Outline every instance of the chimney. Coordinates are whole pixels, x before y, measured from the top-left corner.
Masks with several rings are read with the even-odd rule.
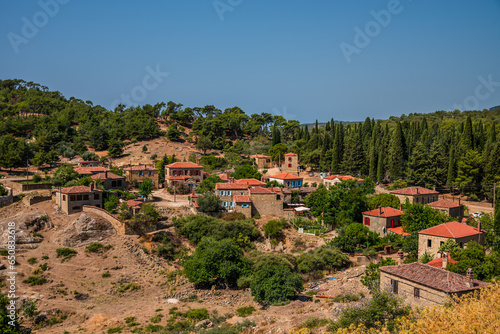
[[[108,177],[108,171],[105,171],[105,179],[109,178]]]
[[[458,204],[460,207],[461,203],[461,199],[462,198],[458,197]]]
[[[436,185],[433,185],[433,191],[436,191]]]
[[[399,207],[400,211],[402,211],[402,205],[401,203]]]
[[[200,159],[198,156],[196,159],[196,164],[199,165],[200,165]]]
[[[91,182],[90,185],[90,190],[93,191],[94,189],[94,182]]]
[[[398,265],[402,265],[404,262],[404,254],[402,250],[400,249],[397,254],[398,256]]]
[[[446,269],[448,263],[449,255],[448,253],[444,252],[442,256],[442,268],[445,269]]]
[[[472,268],[468,268],[467,271],[467,284],[466,282],[467,287],[472,288],[473,286],[473,281],[472,283],[473,277],[473,270]]]
[[[420,193],[419,192],[419,190],[417,186],[416,188],[416,194]]]
[[[381,206],[377,207],[379,208],[379,215],[382,215],[382,207]]]
[[[478,221],[478,223],[477,230],[479,234],[481,231],[481,221]]]
[[[226,176],[228,183],[230,179],[230,172],[228,171],[226,171]]]

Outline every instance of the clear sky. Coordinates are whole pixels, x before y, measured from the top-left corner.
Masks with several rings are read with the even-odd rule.
[[[39,83],[65,95],[92,101],[109,109],[119,102],[139,104],[173,101],[191,107],[213,104],[221,109],[239,105],[247,114],[267,112],[306,122],[325,121],[333,118],[346,121],[439,110],[490,108],[500,103],[500,0],[382,1],[367,1],[227,0],[101,1],[91,0],[48,0],[34,1],[2,0],[0,4],[0,79],[18,78]]]

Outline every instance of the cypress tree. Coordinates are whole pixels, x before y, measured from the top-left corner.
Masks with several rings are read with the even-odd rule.
[[[397,126],[393,133],[389,149],[388,168],[391,179],[397,179],[403,176],[404,167],[406,159],[406,150],[405,139],[403,134],[402,127],[401,123],[397,123]]]
[[[448,162],[447,181],[446,183],[447,187],[451,189],[456,178],[456,169],[455,148],[453,142],[450,146],[451,146]]]
[[[377,181],[382,183],[385,178],[385,174],[386,174],[385,170],[384,155],[383,150],[380,150],[378,155],[377,164]]]
[[[307,143],[308,142],[310,138],[310,134],[308,128],[307,124],[306,126],[305,124],[304,135],[304,139]]]
[[[342,161],[343,149],[342,145],[342,141],[341,134],[342,136],[342,132],[341,128],[343,124],[339,123],[336,130],[333,144],[332,161],[331,171],[335,173],[339,172]]]
[[[472,121],[470,115],[466,119],[465,123],[464,128],[462,135],[462,145],[467,149],[465,150],[470,150],[474,148],[474,141],[472,125]]]

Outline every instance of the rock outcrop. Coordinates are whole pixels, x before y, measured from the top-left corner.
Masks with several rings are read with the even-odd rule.
[[[101,241],[116,233],[116,232],[111,223],[101,218],[93,218],[84,213],[83,213],[65,229],[58,234],[57,242],[68,247],[78,247],[87,245],[93,242]]]

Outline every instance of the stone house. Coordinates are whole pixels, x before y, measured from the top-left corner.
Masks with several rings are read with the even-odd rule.
[[[78,163],[78,167],[102,167],[102,162],[98,161],[81,161]]]
[[[299,168],[298,155],[294,153],[286,153],[284,157],[284,161],[281,162],[281,171],[284,173],[297,173],[299,172]]]
[[[451,272],[447,270],[418,262],[394,266],[385,266],[380,268],[380,284],[381,288],[390,288],[393,293],[404,296],[407,302],[416,306],[424,306],[441,305],[448,301],[450,296],[460,296],[468,293],[488,286],[488,283],[473,279],[473,270],[469,268],[466,276]]]
[[[461,205],[460,200],[457,202],[452,201],[444,199],[443,199],[432,202],[428,204],[428,205],[436,209],[444,212],[450,216],[457,219],[457,220],[461,221],[464,216],[464,207],[465,206]]]
[[[251,202],[252,202],[252,216],[258,215],[262,216],[267,215],[279,217],[283,217],[285,213],[283,210],[283,195],[280,188],[272,188],[254,187],[249,189]]]
[[[124,168],[126,180],[129,184],[134,184],[135,182],[142,183],[146,178],[152,180],[153,186],[155,189],[159,189],[159,180],[158,169],[151,166],[143,165],[137,166],[132,166]]]
[[[254,178],[249,178],[251,179],[244,179],[234,180],[234,183],[246,184],[247,186],[252,187],[266,187],[266,183],[258,180]]]
[[[410,203],[417,203],[426,204],[437,201],[439,192],[425,188],[416,186],[415,187],[411,187],[395,190],[389,193],[396,195],[399,199],[402,204],[406,202],[407,198]]]
[[[275,181],[287,188],[298,188],[302,187],[303,182],[303,178],[297,175],[293,175],[285,172],[286,173],[282,173],[272,176],[268,177],[269,181]]]
[[[95,174],[90,177],[94,180],[100,179],[105,190],[115,189],[124,191],[125,189],[125,178],[124,176],[120,176],[110,172],[105,172],[103,173]]]
[[[295,189],[284,188],[280,191],[283,193],[284,197],[284,202],[291,204],[292,202],[292,191],[297,191],[298,193],[298,198],[300,202],[302,202],[306,196],[310,194],[318,188],[314,187],[299,187],[301,188]]]
[[[216,183],[215,188],[215,194],[219,197],[223,207],[229,210],[234,210],[236,205],[235,201],[234,196],[249,196],[249,189],[247,185],[243,183]]]
[[[363,183],[365,179],[359,178],[358,178],[348,175],[331,175],[323,178],[323,183],[328,190],[331,186],[332,186],[338,183],[349,180],[355,180],[358,185]]]
[[[252,201],[248,195],[235,195],[237,196],[233,196],[234,206],[234,211],[237,212],[242,213],[245,217],[249,218],[252,217]]]
[[[444,244],[448,239],[452,239],[454,241],[462,248],[466,247],[467,242],[474,241],[484,246],[485,235],[484,231],[481,230],[479,222],[478,228],[475,228],[466,224],[454,221],[452,222],[444,223],[421,231],[419,232],[418,245],[418,256],[419,258],[426,252],[432,255],[436,255],[438,253],[440,246]]]
[[[254,158],[255,160],[255,164],[257,167],[258,168],[263,169],[272,167],[272,164],[271,157],[264,155],[256,154],[258,155],[251,155],[250,158]]]
[[[369,211],[363,212],[363,222],[370,230],[380,234],[381,236],[385,236],[389,228],[393,228],[401,226],[400,218],[404,213],[403,211],[390,207],[381,207]]]
[[[179,185],[183,184],[191,188],[197,187],[204,177],[203,172],[203,166],[195,163],[189,162],[176,162],[165,166],[165,178],[168,186],[170,187]]]
[[[103,208],[103,195],[101,190],[94,188],[94,184],[91,183],[90,187],[84,186],[76,186],[58,189],[52,193],[52,198],[55,202],[60,208],[63,212],[69,215],[74,213],[81,212],[84,205],[94,206],[99,208]]]

